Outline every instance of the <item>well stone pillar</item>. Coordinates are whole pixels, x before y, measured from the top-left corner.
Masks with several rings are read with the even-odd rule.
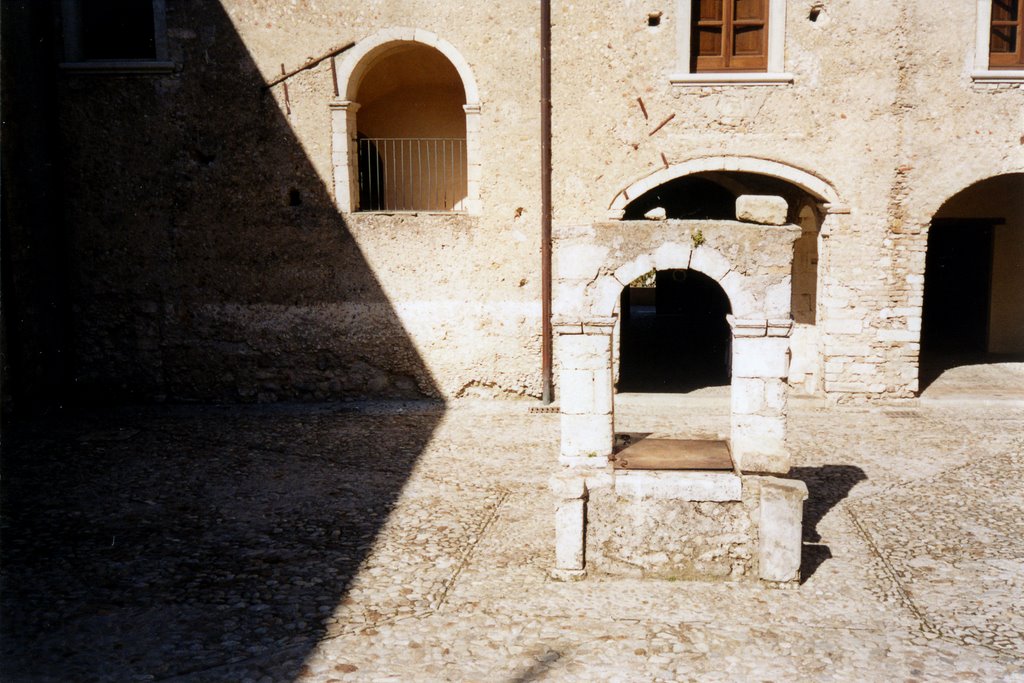
[[[549,486],[555,498],[555,566],[550,570],[551,577],[560,580],[577,580],[585,577],[585,549],[586,533],[585,524],[587,489],[584,476],[570,469],[550,477]]]
[[[808,498],[808,490],[804,481],[764,477],[760,483],[759,548],[759,579],[776,583],[791,583],[799,581],[802,552],[802,525],[804,501]]]
[[[731,401],[731,430],[730,445],[733,459],[737,467],[744,472],[785,474],[791,469],[791,458],[786,445],[787,402],[786,381],[789,369],[789,339],[793,324],[792,320],[739,319],[727,316],[733,335]]]
[[[554,325],[559,361],[558,390],[561,419],[560,463],[574,467],[606,467],[613,450],[614,438],[613,413],[612,340],[616,318],[610,317],[579,322],[556,321]]]

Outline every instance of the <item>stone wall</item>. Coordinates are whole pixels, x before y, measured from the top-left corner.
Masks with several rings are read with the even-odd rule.
[[[68,281],[55,296],[70,320],[66,348],[52,356],[70,357],[72,383],[86,393],[229,400],[426,395],[536,396],[540,393],[539,8],[532,3],[356,2],[281,3],[268,0],[166,0],[171,73],[125,75],[59,70],[59,32],[39,21],[25,28],[53,42],[54,114],[59,123],[59,236]],[[677,36],[684,0],[659,6],[597,0],[585,8],[556,3],[553,8],[553,193],[557,267],[586,256],[586,230],[609,217],[609,208],[624,189],[658,172],[710,157],[776,163],[816,179],[827,213],[820,231],[816,321],[824,389],[837,399],[910,397],[916,390],[927,223],[945,200],[975,181],[1024,169],[1024,90],[1019,83],[974,77],[977,3],[892,2],[824,3],[816,14],[794,0],[785,4],[784,78],[770,85],[699,85],[678,80]],[[403,26],[436,34],[456,49],[479,85],[479,204],[471,216],[362,216],[338,211],[332,155],[333,60],[320,61],[268,90],[267,82],[339,47]],[[9,335],[19,348],[42,347],[46,334],[29,313]],[[13,256],[22,283],[41,279],[32,258]],[[4,310],[47,307],[27,293]]]
[[[540,394],[540,294],[537,88],[537,40],[506,40],[504,35],[537,29],[537,9],[512,2],[455,8],[441,3],[308,3],[167,1],[167,20],[172,74],[133,75],[60,73],[60,116],[65,148],[66,217],[73,230],[73,256],[76,386],[89,395],[128,394],[152,398],[238,400],[316,400],[372,396],[527,396]],[[473,69],[483,97],[481,153],[489,171],[479,191],[486,210],[477,214],[346,214],[338,210],[333,191],[331,104],[335,99],[329,58],[268,90],[265,83],[332,49],[399,25],[434,31],[457,48]]]
[[[742,581],[761,580],[775,584],[795,584],[800,578],[803,504],[808,495],[804,482],[759,476],[743,476],[726,472],[638,471],[565,468],[549,480],[555,498],[556,556],[552,577],[562,580],[581,578],[592,573],[668,579],[693,579]]]
[[[826,3],[813,21],[806,7],[790,0],[786,19],[785,68],[793,82],[767,86],[673,85],[669,76],[677,70],[675,48],[678,6],[665,8],[659,27],[648,27],[648,7],[605,1],[580,12],[568,5],[555,7],[555,221],[561,226],[578,226],[601,220],[621,189],[662,169],[710,156],[755,158],[780,162],[822,178],[836,190],[838,201],[823,224],[820,243],[817,323],[824,366],[824,389],[837,399],[911,396],[917,389],[917,363],[927,226],[938,207],[954,193],[984,178],[1023,169],[1024,93],[1020,85],[973,80],[977,3],[946,3],[940,12],[927,0],[893,4],[888,2]]]

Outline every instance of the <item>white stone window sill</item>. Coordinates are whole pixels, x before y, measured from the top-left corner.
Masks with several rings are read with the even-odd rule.
[[[973,81],[983,83],[1024,83],[1024,70],[1008,69],[1001,69],[999,70],[976,70],[971,72],[971,77]]]
[[[794,80],[793,74],[785,72],[759,73],[755,72],[740,72],[734,73],[720,72],[718,73],[687,73],[673,74],[669,76],[670,83],[674,86],[771,86],[791,84]]]
[[[174,63],[170,61],[152,60],[97,60],[93,61],[67,62],[59,64],[62,70],[72,73],[101,74],[134,74],[171,73],[174,69]]]

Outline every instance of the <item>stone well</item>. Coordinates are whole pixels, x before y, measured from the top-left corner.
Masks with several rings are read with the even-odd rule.
[[[786,479],[791,460],[786,447],[787,377],[789,368],[790,304],[793,243],[801,234],[800,227],[779,223],[767,210],[764,224],[735,221],[618,221],[571,229],[560,235],[556,246],[554,320],[561,419],[560,471],[550,480],[556,500],[556,565],[553,575],[559,578],[581,577],[586,571],[670,578],[755,579],[785,584],[799,580],[802,505],[808,494],[804,483]],[[733,468],[729,471],[623,470],[612,466],[615,428],[613,354],[619,297],[624,286],[651,270],[694,269],[716,280],[729,298],[732,314],[728,318],[732,333],[730,448]]]

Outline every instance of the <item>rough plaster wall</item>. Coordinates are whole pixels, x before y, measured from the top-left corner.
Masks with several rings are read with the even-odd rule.
[[[511,1],[460,7],[438,2],[373,3],[168,0],[167,24],[174,74],[157,76],[62,76],[62,116],[68,149],[69,220],[75,225],[79,384],[155,396],[236,400],[319,399],[359,396],[458,395],[462,394],[539,395],[540,315],[536,8]],[[263,94],[263,83],[335,47],[397,25],[433,31],[453,44],[469,62],[482,92],[483,216],[340,216],[333,205],[329,104],[333,97],[329,60],[288,80],[288,102],[280,85]],[[302,203],[293,207],[293,189]]]
[[[580,12],[570,5],[556,6],[554,39],[555,175],[555,222],[576,225],[601,219],[614,194],[633,181],[669,164],[710,155],[739,155],[774,159],[806,170],[829,181],[852,213],[828,217],[829,236],[823,240],[818,295],[818,324],[825,364],[825,389],[836,395],[908,396],[915,392],[926,225],[942,201],[977,179],[1024,168],[1024,91],[1017,86],[975,86],[969,79],[974,49],[975,3],[890,2],[827,3],[818,21],[812,23],[800,2],[789,2],[784,68],[795,75],[793,84],[775,87],[673,87],[666,76],[674,70],[675,8],[604,0]],[[645,15],[654,8],[666,11],[659,28],[648,29]],[[642,97],[650,118],[644,117],[636,98]],[[604,74],[600,79],[581,77],[592,72]]]

